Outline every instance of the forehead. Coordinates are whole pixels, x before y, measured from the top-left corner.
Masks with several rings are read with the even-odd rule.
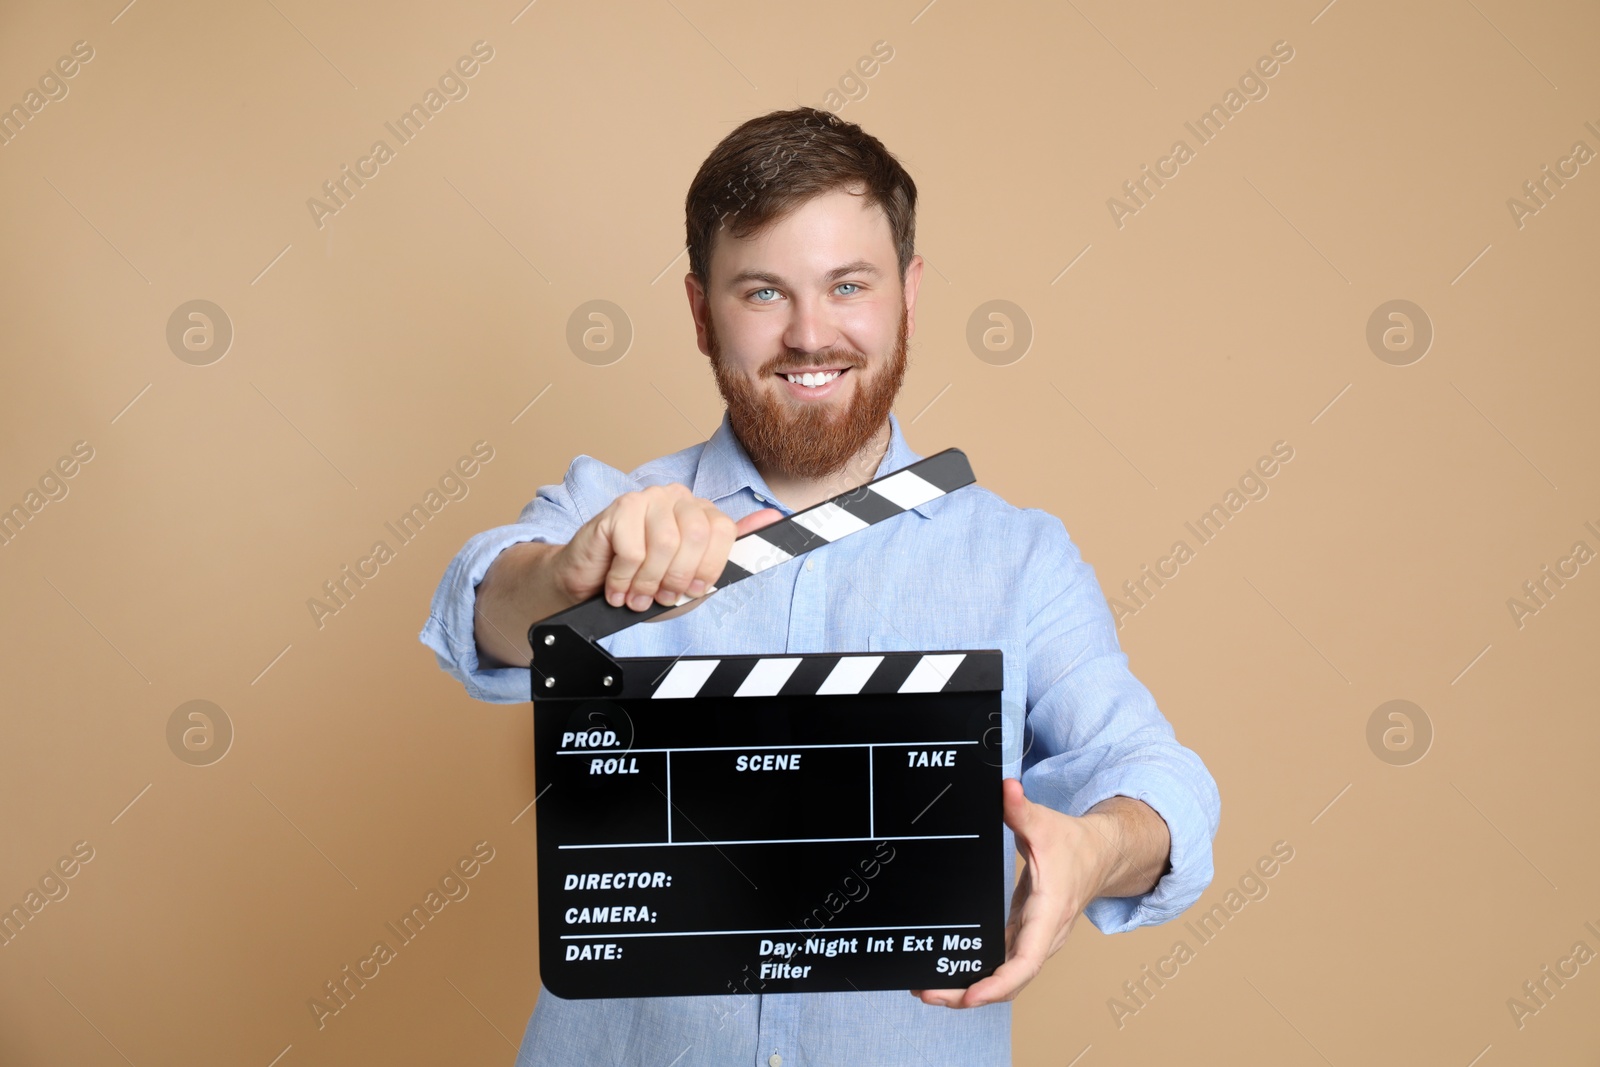
[[[710,256],[710,270],[715,280],[745,269],[769,270],[795,277],[820,276],[843,263],[864,260],[878,264],[889,275],[895,274],[896,250],[886,214],[881,207],[863,196],[841,189],[824,193],[805,201],[751,235],[736,238],[726,229],[719,229],[713,241]]]

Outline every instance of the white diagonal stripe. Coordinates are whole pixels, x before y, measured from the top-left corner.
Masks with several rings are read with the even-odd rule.
[[[942,690],[965,657],[965,653],[923,655],[899,690],[900,693],[916,693],[937,692]]]
[[[841,658],[817,691],[817,695],[858,694],[883,660],[884,656],[848,656]]]
[[[793,517],[794,522],[830,542],[867,528],[868,524],[831,501]]]
[[[689,698],[695,696],[721,660],[711,659],[709,660],[678,660],[652,695],[653,698]]]
[[[789,657],[760,659],[735,692],[735,697],[758,696],[775,696],[801,662],[800,658]]]
[[[793,556],[755,534],[749,534],[736,540],[728,556],[729,561],[733,562],[751,574],[758,573],[768,568],[788,561]]]
[[[908,470],[903,470],[879,482],[871,484],[868,488],[904,509],[909,509],[944,495],[944,491]]]

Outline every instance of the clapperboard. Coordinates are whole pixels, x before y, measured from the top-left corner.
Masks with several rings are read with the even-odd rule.
[[[541,979],[563,999],[965,987],[994,971],[1004,958],[1001,720],[1002,652],[995,650],[613,659],[596,641],[672,608],[658,605],[639,613],[597,597],[531,626]],[[736,540],[712,598],[727,587],[975,481],[965,454],[952,448]]]

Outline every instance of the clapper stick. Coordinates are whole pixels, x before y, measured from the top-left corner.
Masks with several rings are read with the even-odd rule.
[[[952,447],[734,540],[725,568],[715,585],[718,591],[818,547],[839,540],[976,481],[965,452]],[[643,611],[612,605],[599,595],[533,624],[528,632],[536,676],[534,694],[552,697],[617,695],[623,688],[623,667],[594,642],[689,602],[685,597],[672,606],[655,603]]]

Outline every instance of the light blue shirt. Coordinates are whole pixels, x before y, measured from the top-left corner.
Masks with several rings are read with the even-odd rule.
[[[974,484],[746,579],[676,619],[636,625],[599,642],[615,657],[998,648],[1004,653],[1005,775],[1021,778],[1028,798],[1075,817],[1114,794],[1142,800],[1163,817],[1171,834],[1170,870],[1142,897],[1096,899],[1084,913],[1101,932],[1114,933],[1173,919],[1194,903],[1213,878],[1212,845],[1221,812],[1216,783],[1196,754],[1178,743],[1148,689],[1129,672],[1103,592],[1060,521],[1042,510],[1017,508]],[[561,1000],[542,987],[517,1060],[518,1065],[620,1064],[650,1066],[806,1067],[842,1064],[973,1067],[1010,1064],[1010,1003],[958,1010],[925,1005],[905,991]],[[481,669],[474,639],[474,591],[496,555],[515,542],[563,543],[621,493],[676,481],[736,519],[769,505],[787,516],[725,420],[709,441],[650,462],[627,475],[587,455],[575,459],[561,484],[540,487],[517,521],[473,536],[445,570],[420,638],[473,698],[499,703],[531,701],[528,668]],[[891,441],[876,478],[918,461],[891,415]],[[1005,829],[1005,898],[1015,876],[1014,835]]]

